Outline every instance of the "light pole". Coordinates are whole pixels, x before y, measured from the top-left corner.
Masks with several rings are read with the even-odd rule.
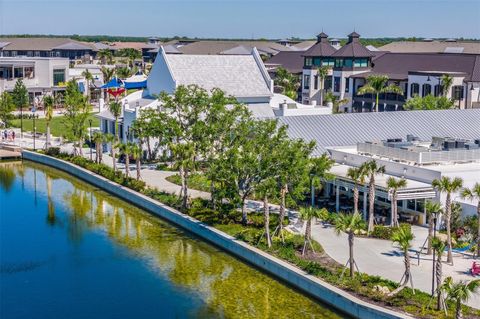
[[[434,296],[435,290],[435,281],[436,273],[435,260],[436,258],[435,249],[433,249],[432,275],[432,297]],[[434,229],[434,236],[433,238],[436,238],[436,231],[437,217],[436,212],[433,217]],[[432,240],[433,243],[433,239]]]
[[[90,161],[94,160],[92,158],[92,119],[87,120],[89,121],[89,139],[90,155]]]
[[[35,105],[32,107],[33,119],[33,148],[34,152],[36,149],[36,134],[35,117],[36,117],[35,114],[36,110]]]

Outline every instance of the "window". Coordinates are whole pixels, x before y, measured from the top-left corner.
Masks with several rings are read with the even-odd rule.
[[[452,98],[456,100],[462,100],[464,98],[463,93],[463,86],[460,86],[456,85],[458,86],[453,86],[452,93]]]
[[[34,51],[35,58],[36,57],[40,57],[41,53],[40,55],[40,51]]]
[[[33,51],[27,51],[27,56],[29,57],[33,57]]]
[[[63,69],[54,69],[53,72],[53,82],[54,86],[60,85],[58,84],[61,82],[65,82],[65,70]]]
[[[313,58],[313,65],[318,66],[322,65],[321,64],[321,59],[319,58]]]
[[[330,58],[326,59],[323,59],[322,62],[322,66],[334,66],[334,60]]]
[[[343,59],[336,59],[335,62],[335,67],[339,68],[343,67]]]
[[[318,89],[318,85],[319,77],[320,76],[316,75],[314,77],[314,89],[316,90]]]
[[[23,68],[21,67],[15,67],[14,70],[14,78],[23,78],[24,74],[23,73]]]
[[[303,86],[304,84],[304,89],[309,89],[310,85],[310,75],[304,75],[304,81]]]
[[[339,77],[335,77],[334,80],[334,92],[340,92],[340,82],[341,78]]]
[[[328,76],[325,78],[324,87],[325,91],[331,91],[332,87],[332,76]]]
[[[103,123],[103,127],[102,125],[103,131],[103,133],[106,133],[104,134],[108,133],[108,120],[105,120],[104,118]]]
[[[349,85],[350,79],[348,78],[344,79],[346,80],[345,83],[345,93],[349,93]]]
[[[421,96],[425,96],[424,97],[430,94],[431,94],[431,85],[429,84],[423,84],[423,95]]]
[[[442,90],[441,85],[438,84],[434,86],[434,96],[436,96],[437,97],[441,95]]]
[[[11,51],[11,56],[13,57],[17,56],[17,51]]]
[[[354,67],[368,67],[368,59],[355,59],[354,62]]]
[[[414,96],[419,95],[419,84],[417,83],[412,83],[411,85],[410,92],[410,96]]]
[[[4,51],[3,54],[3,56],[8,57],[10,56],[10,52],[8,51]]]
[[[344,62],[344,67],[351,67],[353,66],[353,62],[352,59],[345,59]]]
[[[305,58],[305,66],[312,66],[312,58]]]

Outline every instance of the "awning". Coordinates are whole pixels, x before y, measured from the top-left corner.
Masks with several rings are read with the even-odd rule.
[[[117,88],[124,87],[124,85],[123,81],[115,77],[116,78],[112,78],[109,82],[105,84],[101,87],[102,89]]]

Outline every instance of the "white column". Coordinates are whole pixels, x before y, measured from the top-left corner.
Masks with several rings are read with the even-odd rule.
[[[339,186],[337,183],[336,188],[336,210],[338,213],[340,204],[339,199]]]

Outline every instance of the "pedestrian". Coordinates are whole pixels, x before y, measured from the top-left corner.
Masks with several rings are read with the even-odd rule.
[[[12,141],[15,142],[15,131],[12,131]]]

